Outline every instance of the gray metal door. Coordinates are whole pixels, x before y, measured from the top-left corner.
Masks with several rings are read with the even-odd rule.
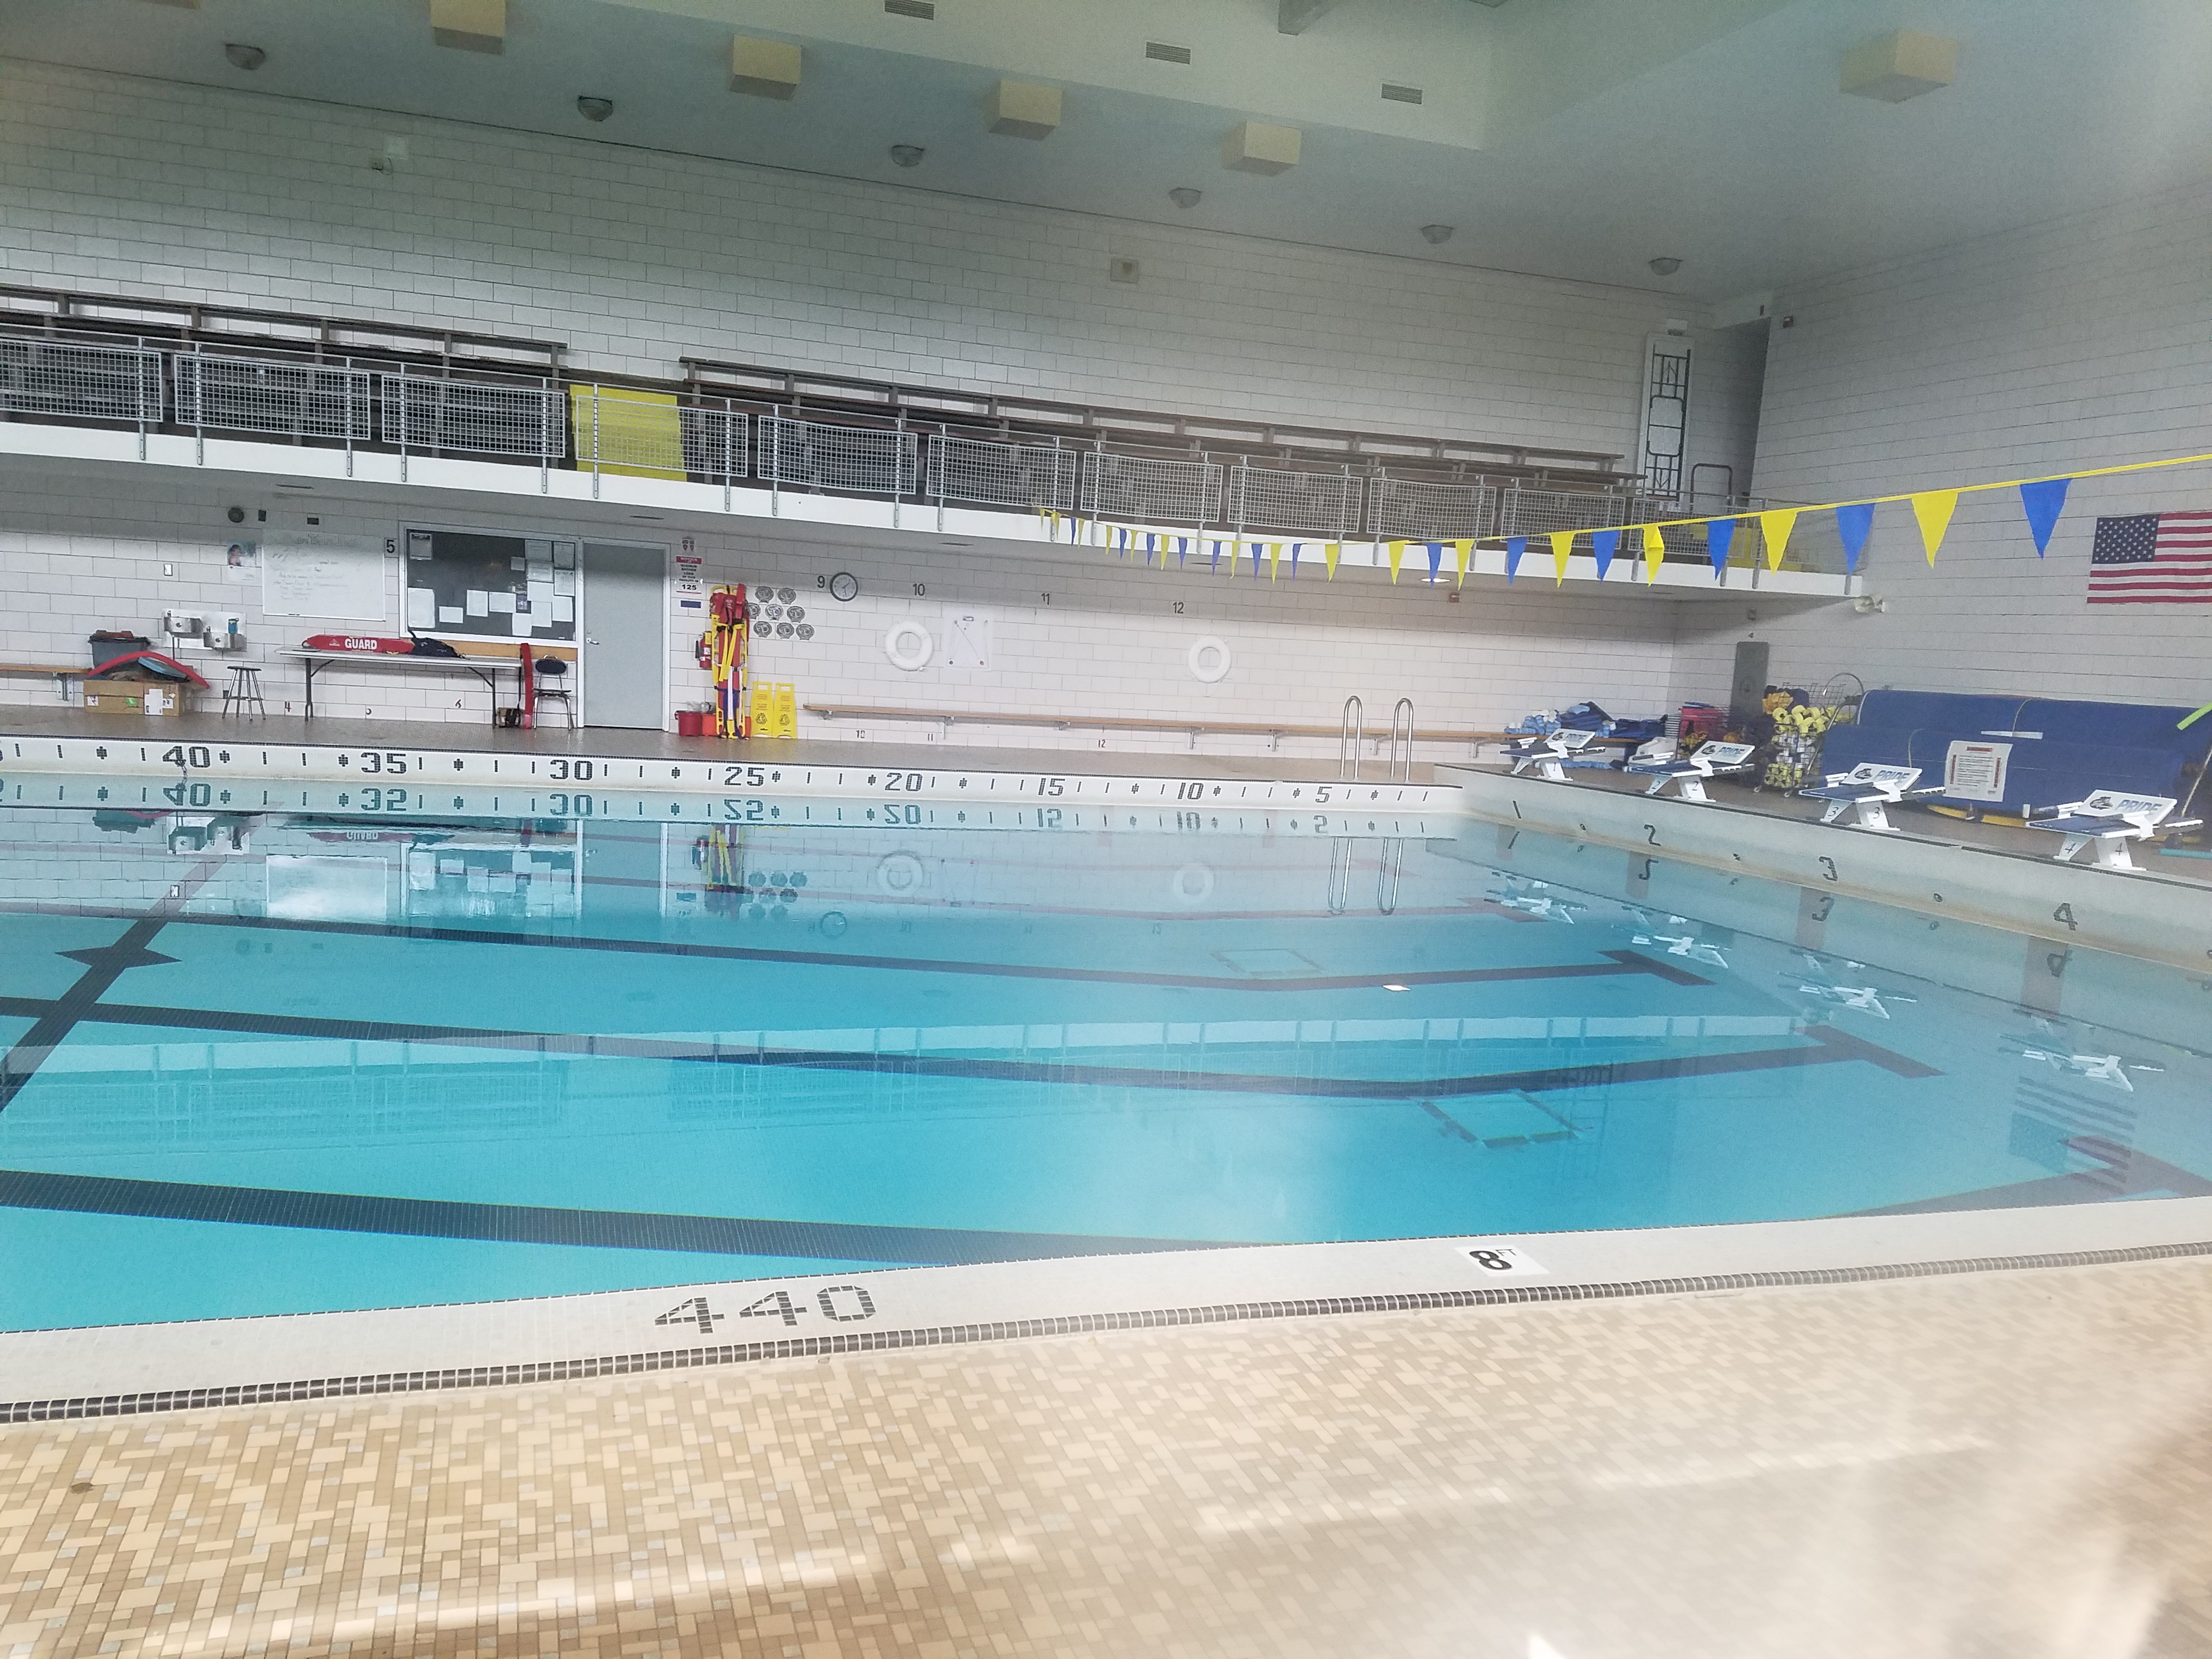
[[[582,550],[584,640],[581,649],[582,720],[586,726],[665,729],[667,656],[665,548],[586,543]]]
[[[1765,641],[1743,641],[1736,644],[1729,706],[1729,728],[1741,731],[1763,713],[1763,703],[1768,682],[1770,643]]]

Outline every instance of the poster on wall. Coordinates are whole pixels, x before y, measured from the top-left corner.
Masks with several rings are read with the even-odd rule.
[[[378,542],[358,538],[288,532],[283,540],[266,543],[260,549],[263,609],[267,616],[359,620],[381,622],[389,615],[385,550]]]
[[[1944,793],[1950,798],[1990,803],[2004,801],[2011,744],[1955,741],[1949,744],[1946,758]]]
[[[989,618],[975,613],[955,610],[947,614],[945,662],[946,668],[988,669],[992,629]]]

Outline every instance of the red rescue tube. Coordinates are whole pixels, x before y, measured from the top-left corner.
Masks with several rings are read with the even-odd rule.
[[[416,647],[412,639],[334,634],[323,634],[308,636],[301,641],[301,648],[308,651],[368,654],[412,654]]]

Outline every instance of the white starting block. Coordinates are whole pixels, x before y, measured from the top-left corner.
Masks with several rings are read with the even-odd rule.
[[[1629,774],[1650,776],[1653,781],[1646,790],[1646,795],[1660,795],[1670,781],[1677,782],[1679,797],[1694,802],[1707,802],[1705,783],[1717,775],[1748,770],[1755,744],[1709,741],[1687,757],[1678,755],[1645,759],[1632,759],[1623,769]]]
[[[2068,862],[2086,846],[2094,845],[2094,863],[2100,868],[2126,871],[2138,870],[2130,855],[2128,842],[2149,839],[2161,831],[2194,827],[2199,821],[2167,819],[2178,803],[2172,799],[2100,790],[2082,800],[2049,809],[2052,816],[2031,818],[2027,827],[2063,834],[2065,838],[2055,860]]]
[[[1894,827],[1887,819],[1887,807],[1909,799],[1942,793],[1942,786],[1914,788],[1922,769],[1868,762],[1861,763],[1847,773],[1826,775],[1822,785],[1800,789],[1801,796],[1828,802],[1820,822],[1832,824],[1847,810],[1854,811],[1853,826],[1880,832],[1892,832]]]
[[[1513,763],[1509,775],[1519,775],[1533,763],[1539,776],[1551,781],[1565,781],[1564,761],[1584,749],[1600,734],[1589,729],[1563,729],[1505,747],[1502,755]]]

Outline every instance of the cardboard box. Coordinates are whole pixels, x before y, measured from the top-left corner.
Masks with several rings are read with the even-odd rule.
[[[183,714],[183,687],[136,682],[112,682],[103,684],[88,684],[83,690],[83,705],[88,712],[106,714],[175,716]]]

